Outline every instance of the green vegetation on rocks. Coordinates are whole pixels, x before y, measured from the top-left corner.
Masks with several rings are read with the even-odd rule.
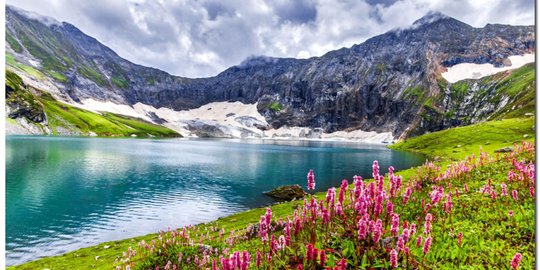
[[[272,111],[277,112],[281,111],[283,109],[283,105],[281,103],[277,102],[272,102],[269,107]]]
[[[18,53],[22,53],[23,49],[19,42],[11,35],[7,32],[6,33],[6,40],[7,42],[14,51]]]
[[[105,80],[101,74],[95,70],[91,68],[86,66],[83,66],[78,68],[78,72],[85,77],[97,83],[98,85],[103,86],[105,85]]]
[[[7,65],[19,70],[38,80],[42,80],[46,77],[45,76],[42,72],[34,68],[20,63],[16,61],[14,57],[10,54],[6,53],[5,57]]]

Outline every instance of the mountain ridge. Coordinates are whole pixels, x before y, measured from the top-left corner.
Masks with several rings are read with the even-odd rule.
[[[248,58],[238,65],[231,67],[212,77],[202,78],[187,78],[171,75],[163,71],[138,65],[120,57],[111,49],[67,23],[62,23],[62,27],[49,27],[20,17],[8,6],[6,13],[7,39],[13,38],[17,42],[22,43],[23,50],[18,54],[9,43],[5,47],[19,62],[28,63],[31,59],[41,62],[41,71],[55,79],[54,83],[58,88],[59,98],[75,102],[89,98],[131,105],[139,102],[153,106],[182,110],[196,108],[211,102],[226,101],[239,101],[252,104],[257,103],[259,111],[273,128],[285,126],[302,126],[322,129],[328,132],[351,129],[382,132],[390,131],[397,137],[406,137],[456,125],[471,124],[463,119],[450,119],[449,125],[435,125],[441,119],[428,119],[422,116],[429,112],[424,106],[429,100],[430,106],[445,114],[443,103],[445,97],[441,74],[447,67],[462,63],[490,63],[496,66],[509,65],[508,56],[533,52],[535,48],[534,26],[487,25],[482,28],[476,28],[439,13],[431,13],[419,19],[411,28],[388,32],[371,38],[362,43],[307,59],[256,57]],[[418,89],[420,98],[404,95],[411,89]],[[280,111],[270,109],[272,104],[280,104]]]

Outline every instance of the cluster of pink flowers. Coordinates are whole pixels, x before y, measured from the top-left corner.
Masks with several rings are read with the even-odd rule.
[[[250,253],[246,251],[240,252],[236,251],[229,257],[231,258],[226,258],[220,257],[221,269],[224,270],[235,270],[233,269],[247,270],[250,264],[251,258]],[[217,265],[215,259],[212,262],[212,270],[218,270]]]

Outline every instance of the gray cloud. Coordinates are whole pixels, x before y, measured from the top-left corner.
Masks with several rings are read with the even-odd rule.
[[[315,20],[317,15],[317,10],[314,1],[310,0],[295,0],[291,1],[287,0],[283,0],[279,1],[274,1],[274,6],[273,8],[277,16],[284,22],[289,22],[302,24],[304,23],[308,23]]]
[[[105,0],[83,1],[55,0],[6,0],[9,4],[72,23],[87,34],[96,38],[125,58],[135,63],[162,69],[172,74],[191,77],[212,76],[233,65],[237,65],[251,55],[263,55],[273,57],[298,57],[303,58],[322,55],[328,51],[360,43],[368,38],[395,28],[407,26],[431,10],[439,11],[476,27],[481,27],[488,23],[495,23],[529,25],[534,24],[534,1],[526,0],[507,1],[503,0],[478,1],[474,0],[334,0],[256,0],[252,1],[234,0],[223,1],[217,0],[170,0],[149,1],[145,0]]]

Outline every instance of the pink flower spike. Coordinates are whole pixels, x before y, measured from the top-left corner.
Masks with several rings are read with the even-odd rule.
[[[520,253],[516,253],[512,259],[511,262],[511,268],[515,270],[519,268],[519,264],[522,259],[522,255]]]
[[[392,267],[393,268],[397,268],[397,251],[394,249],[392,249],[390,253],[390,263]]]
[[[320,253],[320,265],[324,267],[325,266],[327,257],[326,256],[325,250],[321,250]]]
[[[432,239],[431,237],[428,237],[425,242],[424,245],[423,249],[423,253],[426,254],[428,253],[431,245]]]
[[[379,219],[378,219],[375,225],[375,227],[372,234],[373,240],[375,243],[379,242],[380,238],[381,238],[383,226],[382,225],[382,221]]]
[[[512,217],[514,213],[511,209],[508,213],[509,216]]]
[[[312,169],[311,168],[307,175],[308,186],[308,190],[314,190],[315,188],[315,186],[314,173]]]
[[[502,183],[501,186],[502,192],[501,190],[501,195],[506,197],[508,195],[507,192],[507,185],[504,183]]]
[[[399,223],[400,219],[398,214],[393,214],[392,219],[391,229],[390,231],[393,236],[396,236],[398,234],[399,230]]]
[[[463,233],[461,232],[460,231],[457,237],[458,239],[458,246],[460,246],[461,248]]]
[[[515,201],[519,200],[518,199],[517,194],[517,190],[513,190],[512,192],[512,196]]]
[[[257,268],[259,268],[261,264],[261,255],[260,251],[257,251],[256,258],[256,264]]]
[[[422,242],[422,236],[418,236],[416,243],[416,246],[419,247],[421,246]]]

